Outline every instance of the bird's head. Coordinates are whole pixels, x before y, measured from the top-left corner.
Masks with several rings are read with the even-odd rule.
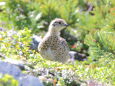
[[[55,31],[59,32],[60,31],[69,25],[65,22],[65,20],[59,18],[55,18],[57,19],[52,20],[49,26],[49,30]]]

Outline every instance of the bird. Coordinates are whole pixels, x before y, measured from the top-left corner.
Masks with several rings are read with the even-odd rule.
[[[67,43],[65,39],[60,36],[60,31],[68,26],[68,25],[64,19],[59,18],[55,18],[54,21],[53,19],[49,25],[48,30],[46,34],[43,38],[41,42],[40,42],[38,47],[38,51],[42,57],[48,60],[59,62],[64,63],[68,61],[70,57],[69,52],[69,48]]]

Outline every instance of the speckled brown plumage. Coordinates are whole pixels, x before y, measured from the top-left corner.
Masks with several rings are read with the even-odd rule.
[[[52,27],[49,27],[48,33],[47,33],[41,42],[38,47],[38,50],[43,58],[44,58],[54,61],[62,62],[62,63],[66,62],[69,58],[69,50],[66,40],[60,37],[59,33],[60,31],[61,30],[60,27],[62,26],[58,27],[60,25],[55,26],[57,25],[53,26],[53,25],[56,21],[59,22],[63,22],[63,24],[67,23],[63,20],[61,19],[56,19],[52,21],[50,25],[51,26],[52,24]],[[59,28],[60,30],[58,30]]]

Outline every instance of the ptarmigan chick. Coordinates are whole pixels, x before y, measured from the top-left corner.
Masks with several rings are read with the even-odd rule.
[[[70,58],[69,54],[69,50],[66,40],[60,37],[60,31],[69,25],[62,19],[58,18],[55,19],[50,23],[49,28],[47,33],[43,39],[40,43],[38,47],[38,50],[42,57],[49,60],[56,61],[64,63]]]

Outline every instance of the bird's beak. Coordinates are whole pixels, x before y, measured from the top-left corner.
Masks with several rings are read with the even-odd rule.
[[[68,27],[70,25],[68,24],[64,24],[64,26]]]

